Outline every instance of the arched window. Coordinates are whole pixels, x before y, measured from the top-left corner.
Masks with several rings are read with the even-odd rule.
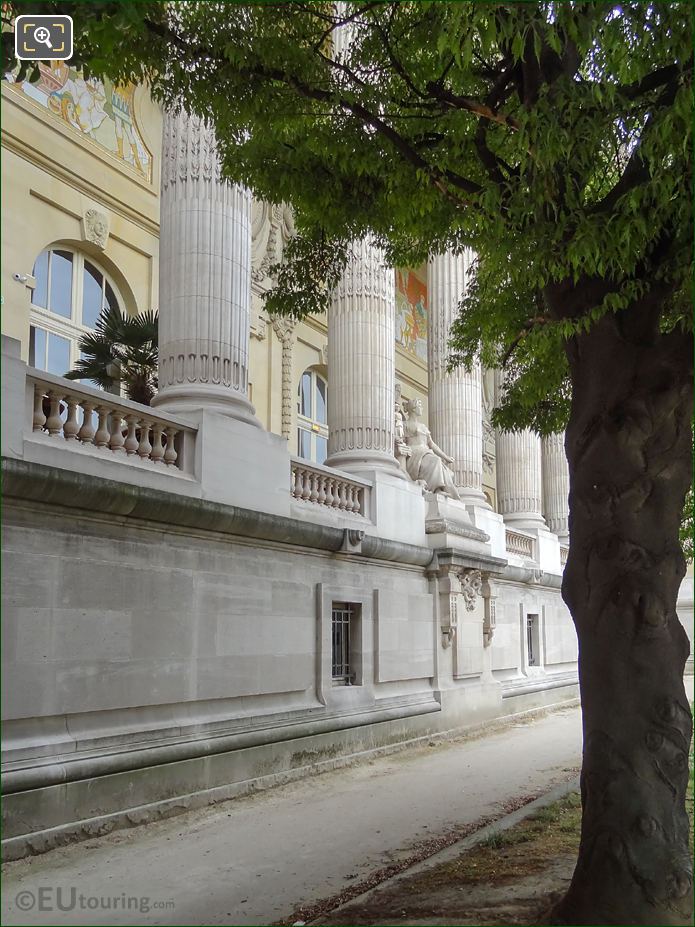
[[[298,395],[298,435],[297,440],[298,456],[320,464],[325,461],[327,454],[328,435],[327,420],[327,381],[314,370],[309,369],[304,372],[300,380]]]
[[[73,249],[60,246],[44,250],[37,259],[32,272],[36,282],[31,298],[29,364],[38,368],[62,376],[73,367],[80,355],[78,344],[82,335],[93,328],[103,307],[122,307],[115,285],[92,259]]]

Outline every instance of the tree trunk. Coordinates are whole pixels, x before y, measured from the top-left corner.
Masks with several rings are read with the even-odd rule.
[[[674,609],[685,565],[679,544],[679,527],[685,495],[691,481],[692,339],[680,331],[658,333],[659,306],[652,297],[599,321],[589,333],[574,337],[567,345],[573,388],[572,409],[565,440],[570,472],[570,553],[563,580],[563,596],[572,614],[578,635],[584,742],[581,784],[583,815],[579,857],[570,888],[551,916],[552,924],[686,925],[692,919],[692,877],[685,798],[692,720],[682,678],[690,644]]]

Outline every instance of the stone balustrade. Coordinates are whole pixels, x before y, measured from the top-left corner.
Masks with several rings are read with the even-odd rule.
[[[186,437],[195,440],[197,428],[170,416],[156,414],[152,409],[111,394],[28,367],[27,374],[27,386],[32,395],[32,430],[76,446],[91,446],[120,460],[183,471],[185,462],[181,451]]]
[[[568,557],[569,551],[569,547],[561,544],[560,547],[560,562],[563,567],[566,565]]]
[[[513,530],[507,529],[505,533],[506,541],[506,549],[508,553],[528,559],[535,559],[534,541],[533,537]]]
[[[300,458],[291,458],[291,477],[290,492],[294,499],[323,506],[339,511],[368,518],[371,484],[328,467],[324,467]]]

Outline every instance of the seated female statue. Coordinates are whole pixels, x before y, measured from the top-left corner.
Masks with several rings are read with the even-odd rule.
[[[433,440],[430,431],[421,419],[422,409],[421,399],[413,399],[407,405],[408,417],[405,426],[405,441],[410,450],[410,454],[405,460],[405,465],[408,475],[415,481],[423,481],[430,492],[441,492],[456,500],[460,500],[452,472],[449,468],[454,462],[454,458],[447,456]]]

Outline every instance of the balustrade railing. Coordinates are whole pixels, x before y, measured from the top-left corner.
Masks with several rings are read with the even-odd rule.
[[[562,566],[565,566],[567,562],[569,551],[569,547],[560,544],[560,561]]]
[[[197,429],[172,417],[159,415],[148,407],[121,398],[44,372],[30,369],[26,380],[33,391],[32,430],[75,445],[87,445],[126,461],[140,461],[153,466],[184,470],[184,460],[181,452],[186,434],[194,438]]]
[[[368,508],[370,485],[327,468],[294,457],[291,461],[291,479],[290,490],[293,497],[298,500],[312,503],[350,514],[368,517]]]
[[[534,539],[527,535],[508,529],[506,531],[506,548],[507,552],[512,554],[530,559],[534,559]]]

